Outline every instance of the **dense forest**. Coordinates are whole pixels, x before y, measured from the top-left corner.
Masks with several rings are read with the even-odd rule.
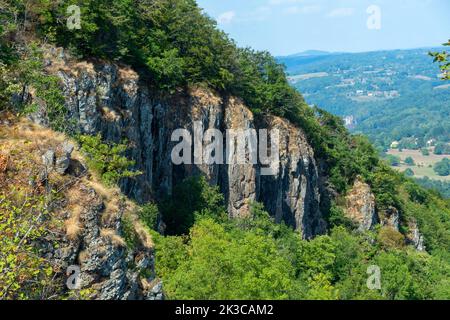
[[[436,190],[438,192],[444,197],[448,199],[450,199],[450,182],[440,181],[430,179],[427,177],[423,177],[425,178],[416,179],[415,181],[420,185],[428,189]]]
[[[112,147],[99,136],[81,136],[72,130],[58,87],[57,79],[45,73],[40,49],[45,43],[64,47],[80,59],[105,59],[134,66],[152,87],[164,96],[192,85],[205,86],[222,94],[240,97],[256,115],[273,114],[284,117],[305,130],[316,156],[324,165],[325,174],[337,196],[325,214],[329,233],[308,241],[285,224],[276,224],[260,204],[253,203],[251,218],[228,220],[222,195],[202,178],[192,178],[179,185],[173,195],[160,203],[147,205],[139,214],[156,240],[156,271],[163,280],[168,299],[450,299],[450,203],[435,192],[427,191],[405,176],[394,171],[378,157],[378,153],[365,136],[349,134],[340,118],[324,110],[309,107],[301,95],[289,83],[283,67],[268,53],[238,48],[192,0],[83,0],[77,1],[15,0],[0,2],[0,113],[12,113],[21,116],[34,111],[34,106],[27,101],[10,98],[20,96],[26,87],[34,87],[36,96],[46,102],[51,127],[77,138],[83,151],[92,159],[90,166],[99,172],[107,184],[115,184],[120,178],[135,174],[126,169],[132,164],[122,156],[125,145]],[[358,176],[368,183],[375,194],[378,212],[394,207],[401,213],[401,222],[416,220],[425,239],[426,252],[420,252],[406,243],[405,236],[409,231],[406,224],[398,231],[379,226],[369,232],[360,232],[345,215],[341,201]],[[369,290],[366,285],[367,267],[377,265],[384,271],[382,290]],[[66,25],[67,7],[75,3],[81,7],[81,29],[69,30]],[[176,222],[168,232],[169,236],[163,236],[153,230],[160,213],[163,219]],[[0,243],[14,244],[10,234],[25,232],[18,227],[9,233],[0,232]],[[0,224],[11,217],[12,206],[0,208]],[[20,297],[25,299],[33,296],[29,291],[22,291]],[[133,234],[126,238],[128,247],[134,245]],[[110,167],[101,162],[106,158],[114,162]],[[2,245],[1,254],[8,254],[8,248]],[[6,286],[3,279],[0,275],[0,288]],[[6,269],[1,262],[0,274]]]

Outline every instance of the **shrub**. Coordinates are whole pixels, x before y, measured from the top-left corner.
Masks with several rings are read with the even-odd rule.
[[[19,192],[15,192],[6,196],[0,193],[0,300],[15,299],[40,299],[44,298],[42,288],[49,285],[48,292],[52,291],[51,288],[51,279],[54,272],[52,267],[46,259],[40,257],[36,253],[40,249],[36,246],[36,242],[47,235],[47,224],[43,222],[48,214],[43,196],[25,196]]]
[[[131,171],[129,168],[135,165],[135,161],[129,160],[123,155],[127,148],[126,143],[109,143],[103,142],[100,133],[94,136],[88,135],[81,135],[77,137],[80,143],[82,152],[86,155],[89,167],[99,174],[104,183],[111,186],[118,183],[120,179],[134,177],[141,174],[139,171]]]
[[[446,155],[450,154],[450,145],[445,143],[437,143],[434,150],[434,154],[439,155]]]
[[[139,246],[140,241],[135,229],[132,218],[128,215],[124,215],[121,220],[122,226],[121,234],[127,246],[130,250],[134,250],[135,248]]]
[[[153,230],[156,230],[158,221],[159,211],[157,205],[152,203],[151,203],[143,205],[140,209],[139,208],[138,215],[142,222],[144,222],[146,226]]]
[[[0,62],[0,96],[3,100],[0,103],[0,109],[8,108],[11,111],[20,115],[27,114],[38,111],[43,111],[43,115],[47,120],[51,128],[61,131],[72,131],[71,122],[66,119],[67,112],[64,97],[60,88],[58,77],[47,74],[44,69],[42,52],[34,42],[24,48],[23,52],[17,61],[12,62],[8,67]],[[33,99],[28,99],[27,92],[33,92]],[[14,95],[14,105],[12,102]]]
[[[399,166],[401,164],[401,160],[400,159],[398,156],[388,155],[387,154],[386,159],[387,163],[391,166]]]
[[[204,177],[191,177],[186,179],[182,182],[175,186],[171,196],[164,200],[161,208],[163,219],[167,226],[168,234],[175,235],[186,234],[193,225],[195,221],[196,216],[212,216],[217,218],[221,216],[225,215],[225,208],[222,206],[223,202],[223,196],[219,191],[218,186],[210,186]]]
[[[380,244],[383,248],[390,249],[398,248],[396,249],[398,249],[403,247],[405,242],[404,236],[402,234],[391,227],[382,227],[379,232],[378,235],[377,239]]]
[[[329,225],[330,223],[330,228],[332,228],[336,226],[343,226],[349,229],[353,229],[357,227],[356,226],[354,222],[346,216],[344,210],[340,207],[335,204],[333,204],[330,209],[330,211],[328,219]]]
[[[407,177],[413,177],[415,175],[414,171],[410,168],[407,168],[404,172]]]
[[[411,182],[409,182],[405,184],[405,188],[409,195],[410,200],[418,203],[423,204],[427,202],[430,198],[428,192],[416,184]]]
[[[434,62],[440,63],[439,64],[439,66],[443,74],[442,77],[443,80],[450,80],[450,68],[449,53],[445,51],[443,52],[432,52],[428,53],[433,57],[434,57]],[[450,46],[450,39],[448,42],[443,44],[445,46]]]
[[[292,280],[294,275],[292,266],[286,258],[279,254],[276,243],[273,238],[262,236],[251,231],[245,232],[234,229],[230,232],[222,225],[209,218],[199,220],[191,230],[189,242],[187,248],[188,255],[182,261],[178,260],[173,264],[176,269],[170,273],[170,277],[163,278],[168,298],[175,299],[287,299],[293,288]],[[177,256],[183,256],[183,251],[176,247]],[[164,254],[166,262],[170,262],[169,256]]]
[[[443,159],[443,160],[435,164],[433,169],[438,175],[442,176],[446,176],[450,175],[450,159],[446,158]]]
[[[407,157],[405,160],[405,164],[409,165],[410,166],[416,165],[415,164],[414,159],[411,157]]]

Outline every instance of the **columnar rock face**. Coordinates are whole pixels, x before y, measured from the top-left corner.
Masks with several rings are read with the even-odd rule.
[[[136,169],[144,172],[142,176],[124,181],[121,186],[124,192],[138,201],[144,202],[172,192],[173,187],[186,177],[203,173],[212,184],[219,185],[225,196],[230,217],[249,215],[249,204],[253,201],[263,202],[270,213],[279,221],[284,221],[296,228],[307,238],[325,232],[325,224],[320,214],[319,176],[313,150],[308,144],[303,131],[281,118],[271,117],[255,120],[253,114],[238,99],[221,97],[207,90],[193,89],[186,92],[179,92],[169,97],[161,97],[150,90],[134,71],[106,63],[68,63],[61,58],[53,56],[50,60],[48,68],[62,79],[66,104],[72,119],[76,119],[76,125],[81,132],[92,134],[100,132],[107,140],[118,141],[127,138],[130,148],[128,156],[136,161]],[[254,128],[259,135],[258,129],[278,129],[280,133],[280,160],[275,171],[275,175],[261,175],[263,167],[260,163],[235,164],[237,163],[212,164],[198,163],[177,165],[173,164],[171,157],[172,148],[180,141],[171,141],[171,136],[175,129],[185,128],[193,135],[195,123],[201,123],[202,131],[209,129],[219,129],[223,134],[224,146],[226,146],[226,129],[245,130]],[[236,154],[231,153],[229,159],[236,159]],[[202,142],[203,150],[209,143]],[[226,149],[222,157],[226,161]]]
[[[425,251],[426,249],[424,242],[424,238],[422,234],[421,234],[416,221],[412,220],[414,221],[409,222],[408,225],[409,231],[406,238],[407,238],[407,243],[411,244],[412,245],[419,251]]]
[[[276,221],[284,221],[293,226],[303,231],[303,237],[309,238],[322,233],[326,230],[326,226],[320,215],[319,173],[312,148],[308,143],[303,132],[288,122],[278,117],[269,117],[265,119],[264,126],[270,129],[277,129],[280,133],[279,144],[280,160],[278,173],[275,175],[267,175],[261,176],[259,199],[264,203],[269,212],[275,215]]]
[[[372,229],[372,228],[378,221],[378,217],[376,212],[375,201],[375,197],[371,190],[370,186],[364,182],[359,178],[357,178],[352,189],[348,194],[346,198],[346,212],[347,216],[359,226],[359,230],[363,231]]]

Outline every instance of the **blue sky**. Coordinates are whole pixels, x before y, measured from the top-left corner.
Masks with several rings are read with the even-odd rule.
[[[316,50],[357,52],[390,49],[399,49],[438,46],[450,38],[450,0],[198,0],[200,7],[204,8],[206,13],[217,20],[219,27],[231,36],[241,46],[250,46],[255,49],[269,51],[275,55],[286,55],[312,49]],[[380,12],[380,29],[368,29],[367,20],[377,11],[367,12],[368,8],[373,7]]]

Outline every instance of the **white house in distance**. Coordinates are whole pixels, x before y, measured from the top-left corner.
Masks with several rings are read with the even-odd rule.
[[[399,146],[399,142],[397,141],[393,141],[390,146],[391,149],[397,149]]]
[[[436,141],[435,139],[429,139],[431,140],[427,141],[427,147],[431,147],[435,145]]]

